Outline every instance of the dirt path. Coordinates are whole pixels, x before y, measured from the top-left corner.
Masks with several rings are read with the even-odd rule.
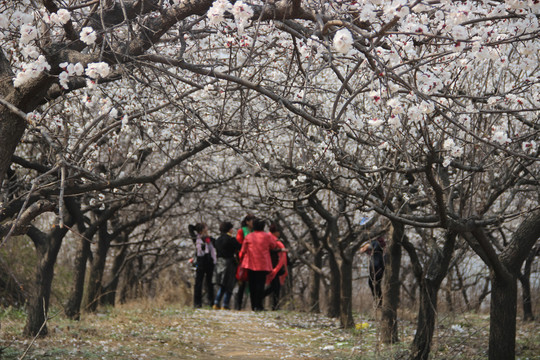
[[[349,332],[340,331],[331,320],[318,317],[306,318],[292,318],[283,313],[276,312],[258,313],[246,311],[229,311],[197,310],[191,315],[194,322],[199,321],[201,326],[199,331],[183,331],[185,341],[196,346],[199,351],[192,357],[199,359],[308,359],[348,358],[351,354],[351,345],[354,341]]]

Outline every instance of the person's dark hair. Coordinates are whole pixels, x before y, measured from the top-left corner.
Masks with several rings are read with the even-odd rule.
[[[255,220],[255,215],[254,215],[250,213],[251,214],[247,214],[244,218],[241,223],[242,228],[243,227],[247,226],[247,222],[251,220]]]
[[[195,241],[197,234],[201,233],[204,229],[206,225],[203,223],[198,223],[194,225],[190,224],[188,226],[188,230],[193,240]]]
[[[265,220],[259,218],[255,218],[253,222],[253,231],[264,231],[266,224]]]
[[[271,223],[271,225],[269,227],[269,231],[270,233],[281,232],[281,229],[277,223]]]
[[[229,232],[233,227],[233,224],[230,222],[222,222],[219,229],[220,231],[220,233],[225,234]]]

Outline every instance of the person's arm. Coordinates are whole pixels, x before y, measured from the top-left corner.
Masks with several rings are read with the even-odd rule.
[[[204,256],[203,247],[202,249],[203,243],[203,242],[200,236],[198,234],[196,241],[196,256],[199,257]]]
[[[243,244],[244,238],[244,233],[242,228],[238,229],[236,236],[236,240],[237,240],[239,244]]]
[[[242,261],[244,257],[248,250],[250,241],[249,240],[249,235],[242,243],[241,249],[240,250],[239,257],[240,261]]]

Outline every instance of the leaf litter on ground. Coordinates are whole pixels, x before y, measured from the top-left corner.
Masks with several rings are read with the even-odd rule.
[[[27,349],[24,359],[235,359],[243,360],[288,359],[405,359],[414,334],[414,323],[401,319],[400,324],[400,343],[385,346],[379,342],[380,332],[379,325],[373,318],[358,316],[357,325],[354,329],[342,329],[337,320],[322,315],[288,311],[274,311],[260,312],[200,309],[178,306],[155,308],[148,304],[133,304],[112,308],[107,308],[96,314],[84,314],[80,321],[74,321],[58,316],[49,321],[49,335],[32,343],[21,335],[24,324],[20,318],[3,316],[0,332],[0,359],[20,359]],[[434,339],[433,356],[438,359],[483,359],[486,355],[489,318],[472,315],[473,321],[465,317],[458,319],[444,319]],[[518,325],[520,336],[524,336],[526,341],[518,339],[518,353],[522,359],[533,359],[540,349],[539,327],[537,323]]]

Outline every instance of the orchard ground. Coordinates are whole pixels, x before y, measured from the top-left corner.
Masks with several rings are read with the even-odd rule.
[[[180,306],[153,307],[151,303],[139,303],[103,309],[96,314],[84,314],[80,321],[68,320],[58,313],[48,320],[49,336],[31,340],[21,336],[25,320],[24,312],[12,309],[2,309],[0,348],[2,359],[405,359],[414,333],[414,321],[400,320],[400,343],[393,345],[383,345],[378,341],[379,329],[375,312],[369,315],[356,315],[357,328],[350,330],[340,329],[338,321],[320,315],[288,311],[272,311],[262,312],[198,309]],[[440,318],[432,352],[432,359],[486,359],[489,320],[487,315],[469,314],[453,314]],[[517,345],[517,355],[519,359],[540,359],[540,325],[539,321],[526,323],[518,320]]]

